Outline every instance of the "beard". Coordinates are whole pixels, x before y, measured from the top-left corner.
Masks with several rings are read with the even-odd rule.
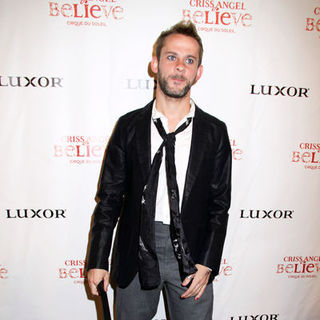
[[[195,79],[194,78],[191,82],[187,80],[184,76],[179,75],[173,76],[168,76],[167,78],[163,77],[160,70],[158,70],[158,83],[161,89],[166,96],[173,98],[180,99],[186,96],[186,95],[189,91],[194,83],[195,83]],[[174,80],[175,79],[180,80],[184,80],[186,83],[184,87],[180,89],[174,89],[169,87],[168,80],[170,78]]]

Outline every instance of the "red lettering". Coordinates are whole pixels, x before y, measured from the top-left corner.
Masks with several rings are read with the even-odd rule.
[[[80,268],[79,270],[79,274],[80,278],[85,278],[84,273],[84,268]]]
[[[302,269],[301,271],[298,270],[300,265],[302,264],[294,264],[294,266],[293,264],[294,268],[293,272],[296,273],[303,273]],[[303,266],[305,266],[304,264]]]
[[[284,264],[278,264],[276,273],[283,273],[284,271]]]
[[[191,20],[191,14],[190,10],[184,9],[183,12],[183,20]]]
[[[91,152],[92,156],[97,157],[103,156],[102,155],[104,149],[103,147],[99,145],[96,145],[92,147]]]
[[[65,153],[67,157],[73,157],[73,152],[75,148],[73,147],[75,146],[69,145],[65,147]]]
[[[63,156],[62,147],[59,145],[54,145],[54,157],[61,157]]]
[[[107,8],[105,8],[107,7],[102,5],[101,7],[102,7],[104,14],[106,18],[109,18],[110,14],[111,14],[112,10],[113,7],[109,7],[109,12]]]
[[[300,160],[300,152],[298,151],[294,151],[293,153],[292,160],[290,161],[295,162],[299,162]]]
[[[106,5],[99,5],[95,4],[91,6],[85,1],[80,1],[80,5],[75,3],[72,5],[68,3],[62,4],[60,11],[59,10],[59,4],[55,2],[49,2],[49,16],[59,16],[60,12],[62,16],[68,18],[72,17],[77,18],[88,18],[93,17],[91,18],[97,19],[101,18],[102,12],[107,19],[111,16],[116,20],[123,19],[123,8],[120,6],[113,7],[113,6],[106,7]],[[103,1],[106,2],[116,2],[114,1]]]
[[[86,154],[81,154],[80,149],[83,149],[81,147],[83,146],[79,145],[76,145],[76,149],[77,153],[76,151],[76,157],[84,157],[85,155]]]
[[[61,8],[61,14],[65,17],[71,17],[72,15],[73,14],[67,15],[67,11],[68,11],[72,10],[72,6],[69,4],[63,4]]]
[[[100,12],[101,10],[101,8],[97,5],[93,5],[92,7],[91,5],[90,12],[91,16],[94,18],[99,18],[102,16],[100,15],[97,16],[93,13],[96,12]]]
[[[84,15],[79,16],[78,13],[78,6],[80,5],[76,4],[73,4],[74,8],[74,17],[77,18],[82,18],[83,16]],[[87,6],[86,4],[85,6]]]
[[[307,160],[310,158],[310,152],[304,152],[301,156],[301,158],[302,162],[306,163],[311,162]]]
[[[58,16],[59,14],[58,3],[54,2],[49,2],[49,10],[50,8],[49,15],[52,16]]]
[[[316,161],[315,158],[316,152],[313,152],[311,153],[312,155],[311,163],[319,163],[319,161]]]
[[[306,29],[306,31],[313,31],[314,29],[314,19],[312,18],[307,18]]]
[[[225,12],[222,14],[220,19],[222,24],[225,25],[230,25],[230,22],[228,23],[224,21],[225,17],[226,19],[230,19],[231,15],[229,14],[231,13]]]
[[[193,22],[197,24],[200,23],[202,23],[203,12],[201,11],[195,11],[192,18],[193,18]]]
[[[232,273],[232,267],[230,266],[226,266],[223,271],[223,274],[226,276],[230,276]]]
[[[121,17],[121,15],[123,12],[124,11],[122,7],[118,6],[116,6],[113,10],[112,12],[113,14],[114,19],[119,20],[123,19],[123,14]]]
[[[242,25],[245,27],[249,27],[253,24],[249,23],[251,24],[248,24],[245,22],[247,21],[251,22],[252,20],[252,15],[247,13],[244,16],[243,14],[241,21],[242,21]]]
[[[76,268],[71,268],[68,273],[69,277],[73,279],[79,278],[79,274],[78,276],[79,270]]]
[[[239,22],[242,17],[243,17],[242,14],[239,14],[232,12],[232,15],[235,25],[238,25]],[[237,16],[238,14],[238,18],[237,20]]]
[[[213,24],[213,20],[209,21],[209,15],[210,11],[205,11],[205,24]]]
[[[215,13],[216,19],[215,20],[215,24],[219,25],[219,14],[220,14],[219,10],[220,9],[216,10],[216,15]]]
[[[306,267],[306,272],[311,273],[314,271],[315,267],[315,265],[311,263],[312,264],[308,264]]]
[[[0,268],[0,279],[7,279],[8,278],[7,273],[8,275],[8,270],[5,268]]]
[[[253,16],[247,13],[245,14],[240,14],[233,12],[232,13],[226,12],[220,13],[219,8],[222,8],[221,4],[219,5],[220,1],[215,8],[217,10],[204,10],[206,11],[197,10],[193,12],[184,8],[183,13],[183,20],[190,20],[196,24],[214,24],[218,25],[223,24],[221,25],[227,26],[232,24],[237,25],[241,22],[241,26],[247,27],[251,26],[252,17]],[[240,4],[236,3],[231,3],[231,2],[226,5],[222,6],[225,8],[231,9],[236,6],[239,8]],[[193,1],[191,6],[195,7],[199,5]],[[242,5],[242,9],[244,9],[243,4]],[[200,7],[204,7],[202,4]],[[213,16],[215,13],[215,17]]]
[[[236,150],[232,150],[232,155],[234,160],[240,160],[242,159],[241,155],[243,154],[243,150],[239,149],[234,149]]]
[[[287,264],[285,267],[285,273],[292,273],[293,271],[292,270],[294,266],[293,264]]]
[[[219,275],[226,276],[231,276],[232,274],[232,267],[228,265],[223,264],[220,266]]]
[[[64,157],[62,156],[71,157],[79,157],[77,158],[89,157],[93,156],[94,157],[99,157],[103,156],[104,149],[104,145],[93,145],[93,146],[89,144],[76,144],[72,145],[63,146],[59,145],[54,145],[54,157]]]
[[[60,279],[64,279],[67,278],[67,273],[65,268],[60,268],[59,271],[59,277]]]

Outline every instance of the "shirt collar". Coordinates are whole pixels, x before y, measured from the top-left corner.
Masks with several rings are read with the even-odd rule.
[[[156,119],[158,118],[162,119],[166,119],[166,118],[161,112],[156,109],[156,101],[155,99],[153,103],[152,114],[152,119]],[[193,118],[195,113],[195,104],[193,100],[191,98],[190,101],[190,110],[188,114],[180,121],[180,123],[185,121],[185,119],[189,118]]]

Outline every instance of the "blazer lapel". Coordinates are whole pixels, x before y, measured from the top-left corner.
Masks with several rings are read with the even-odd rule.
[[[183,209],[186,204],[195,181],[202,164],[202,160],[206,149],[206,143],[207,139],[206,132],[206,127],[200,116],[198,107],[197,106],[193,122],[192,137],[190,151],[188,168],[186,173],[186,177],[184,190],[182,202],[182,207],[181,212],[183,212]]]
[[[136,142],[138,161],[140,163],[143,181],[147,181],[151,167],[151,115],[152,111],[153,101],[151,101],[144,109],[137,120],[136,125]]]

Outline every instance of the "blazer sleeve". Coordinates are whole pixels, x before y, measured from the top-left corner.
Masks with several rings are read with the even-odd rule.
[[[231,170],[232,156],[230,144],[226,126],[222,123],[218,145],[214,159],[213,173],[211,173],[212,177],[210,180],[209,191],[208,216],[208,221],[205,238],[197,263],[204,265],[212,269],[211,276],[211,281],[219,272],[220,265],[225,238],[228,219],[228,210],[230,206],[231,192]]]
[[[110,253],[114,228],[119,218],[126,188],[126,165],[125,136],[124,127],[121,122],[120,118],[109,141],[102,170],[97,196],[98,200],[94,213],[91,234],[91,243],[87,269],[98,268],[108,270],[108,258]]]

